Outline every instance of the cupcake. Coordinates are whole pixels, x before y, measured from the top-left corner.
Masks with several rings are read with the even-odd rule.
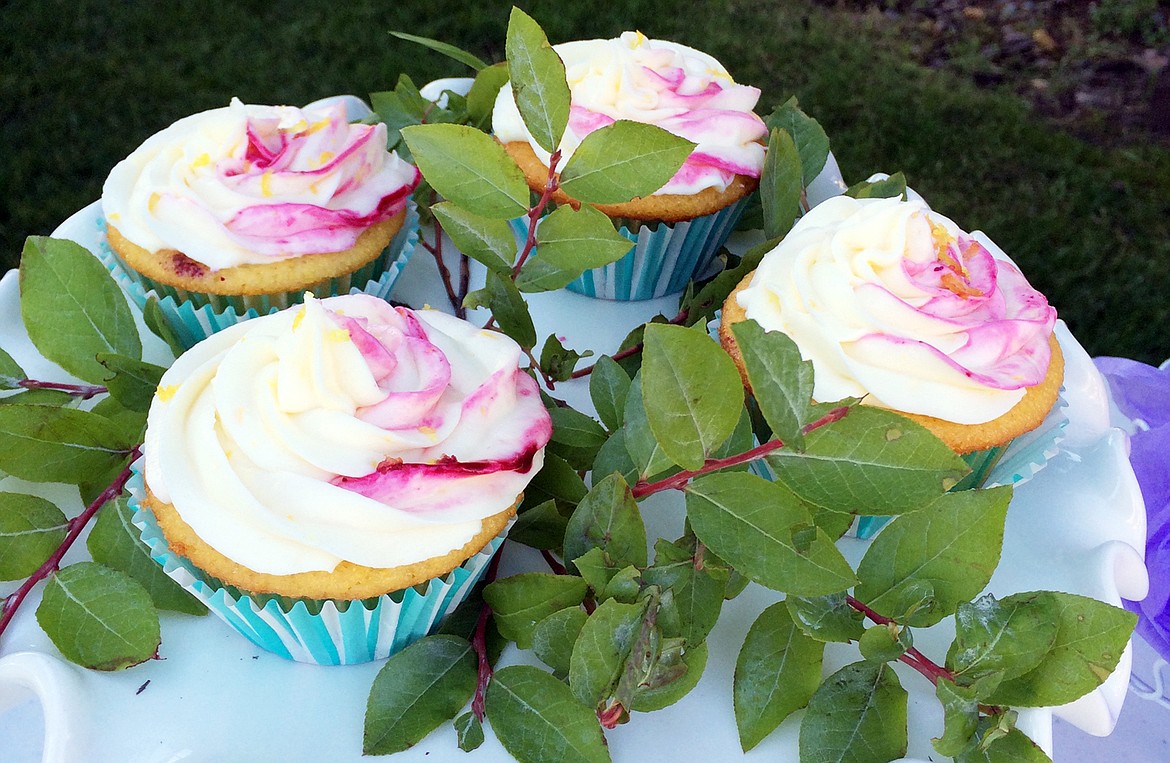
[[[567,288],[583,294],[612,299],[649,299],[682,290],[687,282],[707,269],[742,213],[747,197],[756,189],[763,164],[767,127],[753,111],[761,92],[756,88],[735,83],[722,65],[711,56],[681,44],[649,39],[637,32],[626,32],[616,39],[576,41],[553,46],[564,62],[572,100],[568,125],[560,144],[562,167],[588,133],[622,119],[652,124],[698,144],[676,175],[653,194],[620,204],[596,205],[634,245],[630,253],[610,266],[589,271]],[[502,87],[493,112],[493,133],[521,168],[531,188],[539,194],[546,185],[550,155],[536,143],[519,114],[510,85]],[[577,203],[561,191],[552,197],[557,204]],[[523,217],[516,224],[527,225]]]
[[[318,300],[307,293],[304,305],[228,327],[183,354],[163,376],[149,413],[137,500],[145,538],[156,560],[216,612],[259,645],[295,659],[331,663],[378,659],[425,634],[460,601],[487,563],[514,515],[525,485],[540,468],[552,427],[534,380],[518,367],[522,352],[512,340],[434,310],[411,311],[362,294]]]
[[[926,427],[975,467],[982,454],[993,452],[1041,425],[1056,402],[1063,378],[1063,356],[1053,334],[1056,312],[992,242],[980,233],[969,234],[919,200],[857,199],[842,196],[827,200],[808,212],[724,302],[718,336],[747,379],[731,327],[740,320],[754,319],[766,330],[787,333],[814,368],[814,399],[824,403],[857,396],[863,403],[893,409]]]
[[[154,135],[114,168],[103,185],[102,206],[109,247],[107,263],[141,307],[151,295],[163,301],[164,310],[189,344],[247,314],[264,314],[297,303],[307,290],[321,297],[361,290],[385,297],[404,261],[413,224],[407,225],[409,196],[419,181],[419,170],[386,150],[386,126],[347,123],[344,104],[303,109],[246,105],[234,99],[229,106],[189,116]]]

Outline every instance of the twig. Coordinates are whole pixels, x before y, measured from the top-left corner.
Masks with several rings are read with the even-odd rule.
[[[28,379],[22,379],[17,382],[18,386],[29,390],[36,389],[61,391],[87,401],[96,395],[108,393],[108,387],[93,385],[78,385]]]
[[[637,343],[610,356],[612,360],[617,361],[633,356],[642,351],[643,347],[643,343]],[[595,363],[584,368],[576,370],[572,373],[570,378],[575,379],[584,377],[592,373],[597,363]],[[668,323],[678,325],[685,323],[688,317],[689,311],[684,309],[679,312],[675,317],[670,319]]]
[[[21,585],[19,589],[5,599],[3,603],[3,610],[0,614],[0,635],[2,635],[18,608],[35,585],[46,578],[57,570],[62,559],[89,522],[101,507],[120,494],[131,475],[130,466],[140,455],[140,446],[136,446],[128,453],[129,458],[125,466],[117,476],[87,508],[67,523],[68,530],[66,536],[58,547],[42,565]]]
[[[681,489],[691,479],[717,470],[758,460],[770,453],[784,447],[784,442],[774,439],[739,454],[721,459],[708,459],[700,469],[684,471],[650,484],[640,479],[631,490],[633,498],[639,498],[669,489]],[[820,419],[805,426],[802,431],[807,433],[843,418],[850,411],[846,405],[832,410]]]
[[[485,601],[481,607],[472,640],[472,645],[477,657],[477,683],[475,693],[472,700],[471,708],[477,719],[482,723],[485,713],[485,695],[487,687],[493,674],[493,669],[487,657],[486,640],[486,628],[488,620],[492,613],[491,607]],[[483,580],[489,584],[496,579],[501,554],[498,550],[490,563]]]
[[[545,185],[539,200],[528,212],[528,231],[524,245],[513,268],[512,277],[513,281],[517,278],[524,263],[535,247],[537,222],[551,199],[552,195],[559,187],[556,168],[562,154],[559,149],[551,155],[549,165],[548,174]]]

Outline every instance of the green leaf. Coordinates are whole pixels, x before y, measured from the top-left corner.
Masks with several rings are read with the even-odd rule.
[[[615,599],[623,603],[632,603],[637,600],[642,589],[641,571],[633,565],[629,565],[617,571],[610,579],[601,596],[601,600]]]
[[[456,61],[464,64],[476,71],[482,70],[488,65],[473,54],[450,44],[433,39],[397,31],[391,31],[390,34],[397,38],[407,41],[416,43],[447,56]]]
[[[572,560],[582,556],[592,548],[600,548],[614,567],[623,567],[630,564],[641,567],[647,563],[647,542],[646,531],[638,507],[631,494],[629,486],[620,475],[611,474],[595,484],[573,513],[565,533],[564,559]]]
[[[1015,596],[1035,596],[1032,606],[1040,606],[1050,602],[1058,627],[1056,641],[1044,660],[1035,668],[1021,676],[1002,682],[989,698],[991,702],[1021,707],[1057,706],[1071,702],[1098,687],[1115,669],[1136,622],[1135,614],[1090,598],[1064,593],[1041,592],[1034,594],[1019,594]],[[1014,602],[1014,597],[1007,597],[1004,602]]]
[[[500,632],[507,638],[516,642],[519,647],[526,649],[531,648],[534,626],[550,614],[570,606],[578,605],[583,601],[588,590],[584,580],[576,576],[541,573],[522,573],[493,582],[484,589],[484,599],[492,609]]]
[[[65,516],[55,504],[38,496],[4,492],[0,494],[0,579],[5,581],[26,578],[36,571],[58,547],[65,538],[68,522]]]
[[[133,443],[142,443],[147,417],[144,412],[132,410],[122,405],[118,400],[108,395],[91,408],[91,412],[104,418],[116,427],[119,433],[116,442]],[[108,480],[102,487],[109,485]]]
[[[585,622],[574,645],[570,662],[569,685],[575,697],[586,706],[595,707],[610,696],[621,675],[626,661],[639,634],[647,603],[625,604],[611,599],[600,604]]]
[[[819,123],[801,110],[794,97],[773,111],[765,121],[769,129],[780,128],[790,135],[800,158],[802,185],[807,186],[822,171],[829,153],[829,138]]]
[[[947,656],[947,667],[956,674],[956,680],[965,686],[988,675],[999,674],[1000,679],[1015,678],[1037,668],[1055,644],[1059,626],[1058,616],[1060,607],[1055,599],[1037,594],[1018,594],[999,601],[990,593],[972,602],[961,603],[955,613],[956,635]]]
[[[419,168],[434,189],[449,200],[477,214],[487,217],[509,219],[523,214],[528,210],[529,190],[523,173],[497,142],[487,134],[468,126],[445,124],[428,124],[402,127],[402,135]]]
[[[538,145],[549,153],[556,152],[568,122],[570,106],[570,93],[566,78],[564,63],[550,45],[544,32],[534,20],[520,9],[513,7],[509,19],[505,48],[510,79],[516,104],[526,126]]]
[[[615,431],[622,426],[624,419],[624,411],[632,380],[615,360],[603,354],[594,365],[589,379],[590,397],[601,421],[610,431]]]
[[[129,576],[94,562],[83,562],[61,569],[50,578],[36,612],[37,622],[66,658],[85,667],[106,671],[119,670],[155,657],[161,641],[158,616],[146,591]]]
[[[711,567],[696,559],[690,552],[682,551],[675,545],[660,539],[656,544],[656,563],[644,570],[642,576],[646,583],[659,586],[663,592],[658,618],[664,634],[682,637],[687,645],[696,646],[704,641],[720,615],[729,576],[727,568]]]
[[[0,390],[11,390],[20,388],[19,382],[23,380],[27,379],[27,375],[16,362],[7,352],[0,348]]]
[[[819,641],[846,643],[859,639],[864,630],[862,613],[849,606],[845,593],[839,592],[817,597],[806,597],[786,596],[785,603],[793,621],[804,634]]]
[[[110,394],[125,407],[133,411],[144,412],[148,411],[159,382],[166,369],[162,367],[126,356],[107,353],[100,353],[96,356],[99,363],[114,374],[104,382]]]
[[[626,434],[624,429],[620,429],[612,435],[599,450],[593,466],[593,473],[597,475],[620,474],[629,483],[636,482],[639,477],[639,470],[632,458],[626,444]]]
[[[369,694],[364,722],[363,755],[385,755],[405,750],[420,741],[441,724],[453,718],[471,698],[475,690],[477,678],[477,660],[470,644],[464,639],[447,635],[437,635],[424,638],[389,658],[375,678]]]
[[[187,349],[183,342],[170,324],[158,303],[158,299],[153,296],[148,296],[143,311],[144,322],[148,329],[167,344],[173,357],[177,358]]]
[[[893,670],[884,663],[859,662],[845,666],[824,681],[811,698],[801,725],[799,740],[800,759],[802,763],[864,763],[893,760],[905,756],[907,748],[907,695]]]
[[[657,476],[674,467],[674,462],[669,458],[651,430],[643,400],[642,387],[639,374],[632,383],[626,399],[622,438],[629,456],[636,468],[638,477],[644,479]]]
[[[457,743],[459,748],[465,752],[470,752],[480,747],[484,741],[484,734],[482,724],[473,712],[466,712],[455,719],[454,724],[457,734]]]
[[[896,660],[909,649],[913,646],[913,642],[910,629],[892,625],[875,625],[865,629],[858,643],[859,650],[863,658],[869,661],[880,662],[890,662]]]
[[[791,228],[796,219],[801,216],[801,202],[804,185],[802,174],[801,158],[791,135],[781,129],[772,129],[759,186],[759,190],[763,216],[765,237],[770,239],[785,235]]]
[[[523,665],[505,667],[495,673],[487,691],[487,715],[495,734],[505,749],[520,763],[546,763],[551,760],[560,763],[604,763],[610,761],[603,734],[593,710],[579,703],[565,684],[539,668]]]
[[[701,678],[708,660],[708,649],[705,642],[686,649],[681,658],[686,671],[672,680],[659,686],[640,685],[633,696],[631,710],[642,712],[650,712],[662,709],[675,703],[692,690]]]
[[[1017,728],[998,729],[990,720],[985,718],[980,721],[979,743],[973,745],[956,757],[956,763],[1051,763],[1051,759],[1040,747]]]
[[[98,353],[115,353],[136,358],[141,357],[141,344],[131,311],[121,290],[103,265],[86,249],[71,241],[32,236],[26,241],[20,265],[20,298],[21,314],[30,339],[44,357],[80,379],[99,384],[108,374],[95,358]]]
[[[737,659],[733,683],[733,696],[736,722],[741,746],[745,752],[753,748],[794,712],[806,706],[821,682],[824,643],[807,637],[793,621],[783,602],[778,602],[763,610],[749,630]]]
[[[856,198],[886,198],[899,197],[906,198],[906,180],[903,173],[899,172],[886,178],[871,182],[863,181],[852,186],[844,194]]]
[[[945,494],[929,506],[915,513],[911,519],[894,521],[874,539],[858,567],[858,576],[862,581],[853,594],[876,611],[890,617],[897,617],[907,610],[906,604],[918,583],[926,582],[932,590],[933,606],[919,609],[904,623],[913,626],[929,626],[954,613],[960,604],[971,600],[986,586],[999,561],[1002,545],[1004,524],[1012,490],[1007,486],[984,490],[973,490]]]
[[[766,253],[774,248],[779,243],[779,239],[773,239],[753,247],[743,254],[736,265],[723,270],[689,298],[685,294],[680,304],[680,311],[687,310],[687,324],[700,323],[705,324],[714,317],[716,310],[720,309],[725,300],[746,275],[755,269]]]
[[[966,749],[977,730],[979,716],[977,699],[971,689],[958,686],[953,682],[943,677],[936,680],[936,694],[944,712],[944,731],[941,737],[932,739],[932,745],[937,752],[948,757],[955,757]]]
[[[530,349],[535,346],[537,339],[535,329],[527,304],[513,283],[507,278],[488,270],[485,288],[468,294],[464,301],[464,306],[468,308],[488,307],[502,331],[513,339],[525,349]]]
[[[728,355],[704,333],[674,325],[653,324],[646,326],[642,376],[643,400],[650,429],[667,456],[684,469],[696,470],[702,467],[708,454],[730,435],[738,423],[744,394],[741,379]]]
[[[559,512],[554,500],[548,500],[519,514],[515,523],[509,532],[508,539],[537,549],[554,550],[561,548],[568,519]]]
[[[473,125],[486,132],[490,130],[491,120],[495,102],[501,88],[508,80],[508,67],[506,62],[500,62],[479,70],[466,97],[466,103],[469,117]]]
[[[23,479],[40,482],[64,482],[76,484],[90,475],[103,473],[126,457],[130,448],[121,440],[122,430],[97,414],[81,410],[43,406],[0,405],[0,470]]]
[[[587,134],[561,171],[561,189],[572,198],[591,204],[610,204],[627,202],[635,198],[650,195],[666,184],[676,173],[694,149],[696,144],[654,125],[626,120],[619,120]]]
[[[813,371],[811,362],[802,360],[800,352],[793,341],[781,332],[766,332],[753,320],[734,323],[732,330],[742,354],[753,396],[774,435],[787,446],[799,450],[803,449],[804,435],[801,429],[809,420],[813,387]]]
[[[733,472],[707,475],[693,481],[686,489],[687,516],[696,535],[715,553],[749,578],[770,588],[799,596],[818,596],[847,589],[856,582],[852,569],[828,536],[821,530],[812,526],[808,508],[786,488],[748,473]],[[808,536],[807,546],[797,543],[796,535]]]
[[[565,348],[560,339],[555,334],[550,334],[546,339],[540,355],[540,366],[549,377],[558,382],[570,380],[580,359],[594,355],[592,351],[587,350],[582,354],[575,350]]]
[[[197,599],[164,573],[161,567],[153,561],[147,548],[140,540],[140,531],[131,522],[132,512],[125,498],[119,498],[102,508],[87,540],[87,546],[94,560],[107,566],[125,573],[142,585],[157,608],[195,615],[206,614],[207,608]]]
[[[895,413],[870,406],[853,406],[844,418],[807,434],[804,453],[785,448],[773,452],[767,459],[778,479],[807,501],[840,512],[849,512],[861,515],[896,515],[915,510],[932,502],[969,471],[965,463],[948,447],[918,424]]]
[[[510,278],[512,267],[517,251],[515,236],[509,224],[504,220],[478,215],[450,202],[442,202],[432,206],[431,210],[460,252],[479,262],[495,273]]]
[[[618,233],[609,217],[592,207],[583,204],[577,211],[568,205],[561,205],[541,220],[537,229],[537,245],[536,258],[555,268],[557,272],[563,274],[564,285],[579,277],[584,271],[605,266],[623,257],[634,247],[634,242]]]
[[[406,127],[420,124],[423,120],[424,110],[430,105],[421,95],[411,79],[405,74],[400,74],[393,91],[376,92],[371,94],[371,107],[378,119],[387,126],[387,149],[397,151],[401,157],[409,161],[414,160],[404,142],[400,131]]]
[[[587,493],[588,489],[578,472],[566,461],[555,454],[546,451],[544,465],[526,488],[526,496],[531,495],[540,499],[553,498],[561,505],[575,507]],[[509,538],[513,537],[515,527],[509,534]]]
[[[536,624],[533,635],[533,653],[550,667],[558,678],[568,677],[573,648],[589,615],[580,606],[573,606],[558,611],[546,617]]]
[[[598,598],[602,596],[611,579],[618,572],[618,568],[606,561],[604,552],[598,546],[590,549],[582,555],[571,560],[573,565]]]
[[[604,430],[597,421],[585,414],[568,407],[555,407],[549,411],[553,426],[553,431],[549,446],[549,450],[563,458],[574,468],[583,471],[591,467],[598,451],[608,438]]]

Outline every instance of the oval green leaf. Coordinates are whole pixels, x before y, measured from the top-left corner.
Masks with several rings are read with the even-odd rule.
[[[42,355],[79,379],[98,384],[109,374],[96,358],[98,353],[115,353],[135,358],[141,358],[141,344],[131,311],[122,292],[105,267],[86,249],[71,241],[35,236],[27,238],[20,265],[20,303],[22,317],[30,338]]]
[[[569,685],[575,697],[586,706],[595,707],[611,695],[622,675],[626,661],[641,631],[643,618],[646,612],[646,603],[627,604],[611,599],[600,604],[584,623],[573,647],[569,672]]]
[[[522,573],[493,582],[484,589],[483,598],[493,610],[498,628],[505,637],[516,642],[522,648],[531,648],[534,626],[549,615],[566,607],[581,604],[588,590],[585,580],[575,576],[544,573]]]
[[[564,63],[549,43],[545,34],[536,21],[518,8],[513,7],[509,19],[505,48],[510,82],[517,107],[529,131],[540,147],[552,154],[558,147],[568,122],[570,106],[570,92],[566,79]]]
[[[817,596],[845,590],[856,582],[852,569],[828,536],[821,530],[812,526],[808,508],[786,488],[748,473],[715,473],[695,480],[686,489],[687,515],[696,536],[716,554],[743,574],[766,587],[799,596]],[[795,537],[798,533],[808,541],[798,543]]]
[[[194,615],[206,615],[207,609],[201,602],[168,576],[158,564],[153,561],[147,548],[140,540],[140,531],[131,522],[133,512],[125,498],[120,498],[101,508],[87,541],[87,546],[94,560],[107,566],[125,573],[142,585],[158,609],[176,611]]]
[[[551,760],[560,763],[608,763],[610,759],[600,725],[593,710],[578,702],[568,687],[547,672],[531,666],[519,665],[505,668],[495,673],[487,691],[486,711],[494,733],[506,750],[520,763],[546,763]]]
[[[806,706],[820,684],[824,647],[824,643],[805,636],[793,621],[783,601],[770,606],[760,614],[749,630],[737,659],[733,683],[733,699],[740,744],[744,751],[752,749],[794,712]]]
[[[845,666],[824,681],[813,695],[801,724],[799,746],[801,763],[866,763],[899,759],[906,754],[908,740],[907,721],[907,693],[901,686],[894,671],[884,663],[861,662]]]
[[[627,202],[635,198],[652,194],[666,184],[677,173],[697,144],[654,125],[626,120],[619,120],[586,135],[565,165],[560,177],[561,190],[573,198],[590,204],[610,204]]]
[[[702,467],[708,454],[726,440],[738,423],[744,395],[741,379],[730,357],[705,334],[688,328],[666,324],[651,324],[646,327],[642,374],[643,401],[650,429],[667,456],[684,469],[696,470]]]
[[[602,423],[612,432],[621,427],[624,420],[624,409],[631,385],[631,379],[616,361],[607,355],[602,355],[592,367],[589,383],[591,400]]]
[[[919,627],[933,625],[956,611],[960,603],[969,601],[983,590],[999,562],[1006,514],[1013,490],[1007,486],[984,490],[972,490],[945,494],[929,506],[889,525],[874,539],[858,567],[858,576],[862,582],[853,594],[879,613],[899,618],[923,589],[922,582],[930,587],[934,606],[917,610],[904,624]]]
[[[363,755],[387,755],[407,749],[420,741],[441,724],[454,718],[471,698],[475,690],[477,678],[477,659],[467,640],[447,635],[438,635],[424,638],[391,657],[377,674],[370,690],[364,722]]]
[[[65,657],[81,666],[104,671],[119,670],[155,657],[161,641],[158,615],[147,592],[128,575],[94,562],[84,562],[63,568],[50,578],[36,612],[37,622]]]
[[[103,475],[129,453],[129,446],[122,441],[123,430],[99,415],[82,410],[35,405],[0,405],[0,470],[23,479],[39,482],[62,482],[77,484],[93,476]]]
[[[578,605],[557,611],[537,623],[533,637],[533,653],[550,667],[558,678],[568,677],[574,646],[589,615]]]
[[[497,274],[510,277],[513,262],[517,252],[515,236],[509,224],[503,220],[478,215],[450,202],[442,202],[432,206],[431,210],[459,250]]]
[[[594,547],[603,551],[610,566],[619,568],[628,565],[645,566],[647,561],[647,535],[640,512],[625,480],[619,474],[610,474],[596,484],[574,510],[566,530],[564,542],[564,559],[569,560],[577,559]]]
[[[418,166],[429,184],[447,199],[485,217],[510,219],[525,213],[528,208],[529,188],[520,169],[492,137],[471,127],[451,124],[426,124],[402,127],[402,135]]]
[[[20,366],[7,352],[0,348],[0,390],[20,389],[19,381],[26,380],[27,376]]]
[[[113,375],[104,382],[111,396],[128,409],[145,413],[149,408],[165,368],[130,357],[109,353],[100,353],[96,356],[99,363],[108,369]]]
[[[66,535],[68,521],[59,508],[51,502],[38,496],[6,492],[0,494],[0,580],[15,580],[27,577],[37,570],[57,548]]]
[[[790,134],[780,129],[772,129],[760,181],[759,192],[762,210],[765,236],[769,239],[785,235],[801,214],[801,205],[804,188],[800,155]]]
[[[575,210],[570,205],[561,205],[541,220],[537,228],[537,257],[570,276],[570,281],[578,277],[584,271],[605,266],[621,258],[634,247],[634,242],[618,233],[609,217],[586,204]]]

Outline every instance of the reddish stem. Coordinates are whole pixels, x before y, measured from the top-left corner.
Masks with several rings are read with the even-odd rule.
[[[68,530],[65,538],[48,559],[12,594],[3,601],[3,610],[0,614],[0,635],[2,635],[21,604],[35,585],[46,578],[57,570],[62,559],[80,535],[85,527],[101,507],[121,493],[131,474],[130,466],[140,455],[140,445],[128,453],[130,457],[126,465],[118,475],[87,508],[67,523]]]
[[[540,365],[539,361],[530,349],[523,349],[524,354],[526,355],[530,362],[531,367],[535,369],[541,377],[547,389],[550,391],[554,390],[556,382]]]
[[[708,459],[700,469],[683,471],[654,483],[650,483],[640,480],[634,485],[631,491],[634,498],[639,498],[669,489],[681,489],[691,479],[717,470],[758,460],[770,453],[784,447],[784,443],[776,438],[739,454],[721,459]],[[834,409],[819,419],[803,427],[802,431],[807,433],[843,418],[850,411],[846,405]]]
[[[487,687],[493,674],[493,669],[487,657],[486,640],[486,629],[488,620],[492,612],[491,608],[485,601],[481,606],[472,641],[472,645],[477,657],[477,684],[471,707],[477,719],[482,723],[485,712],[485,695]],[[492,583],[496,578],[501,554],[498,550],[490,563],[484,577],[485,583]]]
[[[945,668],[936,664],[916,648],[911,647],[899,657],[900,661],[915,669],[935,685],[939,679],[954,680],[954,674]],[[865,615],[869,619],[880,625],[886,625],[896,622],[891,619],[877,613],[867,605],[852,596],[847,596],[846,600],[849,606]]]
[[[551,154],[546,182],[539,201],[528,211],[528,230],[525,242],[514,266],[512,275],[513,281],[518,276],[524,263],[535,247],[537,222],[551,199],[553,193],[558,189],[559,185],[556,168],[562,154],[559,149]]]
[[[559,561],[555,557],[549,550],[541,550],[541,554],[547,564],[552,572],[557,575],[567,575],[568,573],[567,568]]]
[[[423,238],[421,242],[425,248],[431,253],[436,263],[445,290],[449,301],[458,318],[466,318],[465,308],[463,308],[462,301],[456,293],[453,285],[451,273],[443,259],[442,236],[442,227],[437,217],[434,219],[433,244],[429,243]]]
[[[61,391],[80,398],[82,400],[87,400],[97,395],[108,393],[108,388],[103,386],[89,385],[78,385],[28,379],[24,379],[17,382],[18,386],[28,390],[37,389]]]

